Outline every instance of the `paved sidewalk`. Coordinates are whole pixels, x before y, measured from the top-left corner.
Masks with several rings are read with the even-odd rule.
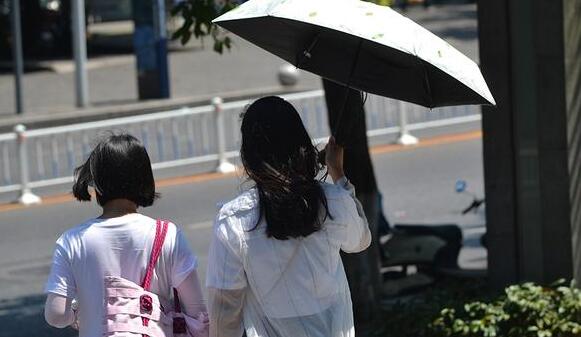
[[[132,105],[136,110],[147,109],[151,102],[140,105],[137,98],[136,74],[134,57],[126,50],[120,54],[100,53],[100,55],[90,56],[88,68],[90,99],[92,107],[88,109],[78,110],[74,107],[74,74],[73,62],[69,60],[57,60],[42,62],[32,62],[38,69],[26,73],[24,77],[24,104],[26,111],[25,116],[42,116],[49,119],[68,112],[78,115],[88,113],[101,114],[110,114]],[[283,64],[281,60],[258,48],[239,39],[235,39],[233,51],[220,55],[212,51],[210,40],[206,39],[206,48],[202,49],[199,42],[188,48],[176,47],[170,54],[169,60],[170,64],[172,99],[152,104],[155,105],[176,102],[189,102],[196,99],[204,100],[214,95],[228,96],[251,92],[258,95],[262,92],[271,92],[281,89],[276,76],[279,67]],[[458,4],[457,5],[435,6],[425,11],[421,6],[408,8],[407,15],[446,40],[473,59],[478,59],[476,11],[476,4]],[[14,99],[13,76],[4,62],[4,67],[0,67],[0,121],[14,123],[20,120],[14,116]],[[106,27],[93,27],[96,44],[112,38],[110,34],[117,32],[118,41],[129,40],[131,25],[119,25]],[[321,86],[320,79],[316,76],[302,72],[299,84],[300,89],[315,89]]]

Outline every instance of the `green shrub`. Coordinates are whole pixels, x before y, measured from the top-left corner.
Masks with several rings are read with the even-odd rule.
[[[478,301],[466,304],[459,310],[451,308],[443,309],[440,314],[429,326],[429,335],[436,337],[458,337],[462,336],[477,337],[566,337],[581,336],[581,290],[572,283],[567,287],[562,280],[552,285],[545,287],[530,283],[506,287],[504,295],[489,303]]]

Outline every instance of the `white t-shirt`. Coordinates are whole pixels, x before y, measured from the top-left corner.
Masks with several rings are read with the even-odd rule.
[[[149,259],[155,235],[156,220],[140,214],[135,213],[111,219],[94,219],[68,230],[57,240],[51,271],[44,291],[77,299],[79,306],[80,337],[102,337],[104,311],[104,276],[119,276],[141,285]],[[197,260],[192,252],[182,231],[175,225],[170,223],[161,254],[154,271],[150,290],[158,295],[162,303],[169,303],[172,287],[178,287],[197,266]]]
[[[222,207],[216,219],[208,261],[207,286],[213,289],[229,290],[228,294],[243,299],[241,306],[243,325],[248,337],[352,337],[354,333],[352,306],[348,284],[339,252],[360,252],[369,246],[371,237],[367,222],[361,206],[355,197],[352,185],[344,180],[335,185],[322,184],[331,217],[327,217],[320,230],[302,238],[282,240],[267,237],[265,217],[256,225],[260,217],[259,196],[257,190],[253,188]],[[219,298],[211,304],[213,315],[223,317],[233,314],[230,302],[226,308],[220,305],[228,300]],[[221,337],[227,334],[218,327],[214,327]]]

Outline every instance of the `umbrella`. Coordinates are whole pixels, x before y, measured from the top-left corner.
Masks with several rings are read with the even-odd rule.
[[[474,62],[446,42],[406,17],[387,7],[357,0],[251,0],[213,20],[216,24],[260,47],[303,69],[335,82],[366,92],[410,102],[431,108],[443,106],[474,104],[496,104],[478,67]]]

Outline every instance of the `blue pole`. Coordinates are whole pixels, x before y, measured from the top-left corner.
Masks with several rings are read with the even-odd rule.
[[[166,21],[165,0],[154,0],[154,23],[156,57],[159,82],[159,90],[160,98],[170,98],[170,93],[169,81],[168,62],[167,33]]]
[[[166,18],[165,5],[164,0],[133,0],[132,2],[135,27],[134,38],[134,46],[137,62],[137,66],[139,98],[142,100],[147,99],[169,98],[170,94],[167,47]]]

